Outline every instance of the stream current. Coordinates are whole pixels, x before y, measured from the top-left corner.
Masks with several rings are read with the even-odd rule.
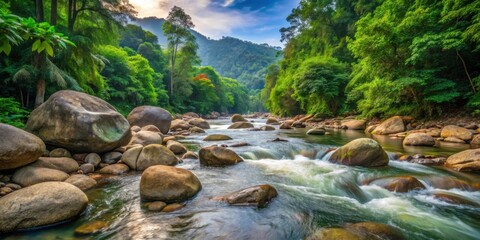
[[[132,172],[126,175],[107,178],[95,188],[86,192],[90,201],[88,209],[76,220],[47,228],[14,233],[3,237],[7,239],[261,239],[303,239],[319,228],[341,227],[347,223],[370,221],[387,224],[398,228],[407,239],[480,239],[480,207],[443,202],[433,197],[435,193],[451,194],[473,202],[480,203],[480,191],[469,191],[462,189],[436,189],[432,183],[441,181],[460,180],[473,184],[480,182],[478,175],[455,172],[441,167],[433,167],[391,160],[388,167],[376,168],[350,167],[327,162],[329,148],[340,146],[356,138],[371,137],[361,131],[339,130],[328,130],[328,135],[318,136],[308,136],[305,129],[281,130],[265,131],[231,130],[226,128],[231,124],[230,119],[210,120],[211,129],[207,129],[207,134],[194,134],[180,141],[193,151],[197,151],[202,147],[214,144],[230,144],[248,141],[249,146],[231,148],[246,160],[242,163],[224,168],[201,167],[198,160],[186,160],[176,167],[188,169],[198,176],[203,187],[196,197],[187,202],[185,207],[173,213],[149,212],[142,208],[139,192],[140,172]],[[211,200],[211,198],[259,184],[270,184],[276,188],[279,194],[266,208],[243,206],[230,206],[226,203]],[[395,153],[417,153],[447,156],[465,149],[469,145],[444,144],[440,147],[403,147],[401,139],[374,137],[391,156]],[[415,176],[427,187],[423,190],[401,193],[392,192],[375,185],[363,185],[367,180],[397,176]],[[82,224],[95,221],[108,222],[108,227],[92,235],[82,236],[74,234],[74,229]],[[218,142],[202,142],[205,135],[214,133],[229,135],[233,140]],[[252,119],[255,126],[263,126],[265,121],[261,119]],[[289,142],[270,142],[276,138],[285,139]]]

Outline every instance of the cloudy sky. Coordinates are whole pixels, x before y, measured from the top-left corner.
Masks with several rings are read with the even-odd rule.
[[[175,5],[183,8],[192,18],[195,25],[195,30],[209,37],[217,39],[223,36],[230,36],[258,43],[267,43],[274,46],[281,46],[279,28],[289,25],[285,19],[290,13],[293,8],[297,6],[300,0],[130,0],[139,13],[139,17],[146,17],[153,16],[161,18],[165,18],[168,14],[169,10]]]

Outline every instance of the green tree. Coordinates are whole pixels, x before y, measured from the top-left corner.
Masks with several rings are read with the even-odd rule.
[[[167,36],[168,42],[168,47],[170,70],[170,77],[169,86],[170,96],[173,96],[173,89],[174,91],[173,81],[175,73],[176,67],[175,69],[179,50],[185,43],[192,42],[191,39],[194,38],[188,30],[194,27],[194,25],[190,16],[184,12],[182,8],[174,6],[169,13],[169,14],[162,26],[163,32]]]

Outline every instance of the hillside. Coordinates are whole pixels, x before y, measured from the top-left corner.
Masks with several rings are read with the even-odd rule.
[[[278,61],[278,53],[281,49],[270,46],[266,44],[256,44],[251,42],[245,41],[230,37],[224,37],[218,40],[211,39],[193,30],[192,34],[196,37],[199,48],[199,55],[202,61],[202,65],[214,67],[221,75],[236,79],[247,86],[250,89],[261,89],[264,85],[266,68],[271,64]],[[138,19],[132,23],[136,24],[158,36],[159,42],[163,47],[167,45],[167,40],[160,28],[165,20],[151,17],[150,18]]]

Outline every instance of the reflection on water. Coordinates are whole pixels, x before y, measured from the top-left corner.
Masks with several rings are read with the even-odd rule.
[[[36,231],[17,233],[4,237],[8,239],[213,239],[302,239],[318,228],[341,226],[346,223],[368,221],[386,223],[399,228],[408,239],[480,239],[480,208],[443,202],[432,196],[439,192],[453,194],[469,201],[480,203],[480,193],[463,188],[441,190],[438,186],[457,186],[459,181],[469,186],[480,181],[478,176],[404,162],[391,161],[388,167],[371,169],[331,164],[322,157],[329,148],[340,146],[356,138],[366,137],[362,131],[331,130],[326,136],[305,136],[306,129],[278,130],[270,132],[255,132],[243,130],[227,130],[229,119],[211,121],[212,129],[207,130],[208,134],[219,133],[231,136],[233,140],[220,142],[227,145],[244,141],[251,145],[233,149],[247,160],[235,166],[223,168],[200,167],[197,160],[187,160],[178,166],[194,172],[202,182],[203,190],[183,208],[173,213],[148,212],[142,209],[138,190],[140,173],[132,173],[126,176],[110,178],[104,185],[88,192],[90,203],[88,210],[76,221]],[[265,209],[246,207],[229,206],[222,202],[212,201],[211,198],[257,184],[271,184],[278,190],[279,196]],[[426,186],[425,190],[406,193],[393,193],[375,185],[362,185],[373,179],[405,175],[417,177]],[[443,148],[427,147],[403,148],[401,140],[375,136],[376,140],[389,152],[448,155],[466,148],[462,145],[450,145]],[[108,228],[89,236],[75,236],[73,230],[85,222],[104,221],[108,223]],[[191,150],[216,143],[202,141],[206,134],[192,135],[183,141]],[[289,142],[269,142],[277,137],[286,138]],[[262,121],[253,123],[257,126],[263,125]]]

